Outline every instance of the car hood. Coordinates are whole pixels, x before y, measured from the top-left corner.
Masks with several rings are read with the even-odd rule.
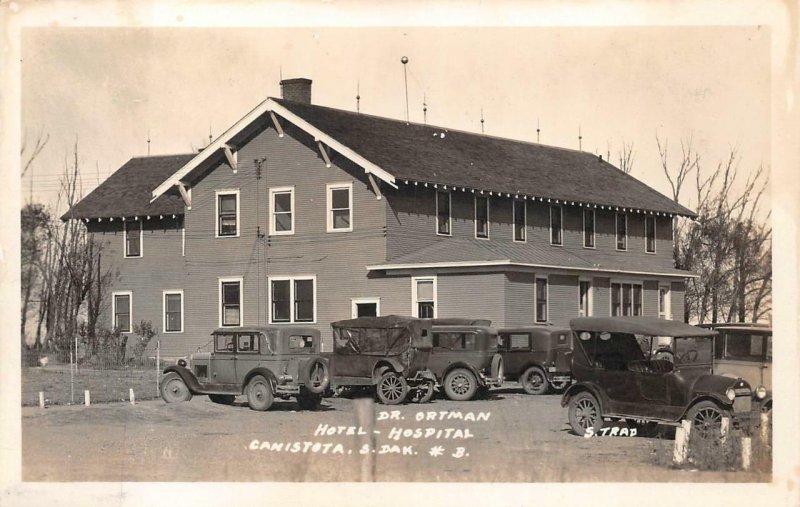
[[[727,389],[732,387],[736,389],[740,389],[745,388],[751,391],[751,386],[745,381],[738,378],[733,378],[720,375],[711,374],[707,374],[698,377],[694,382],[693,389],[694,393],[714,393],[724,395]]]
[[[191,361],[202,360],[209,360],[212,353],[208,352],[199,352],[190,355],[189,358]]]

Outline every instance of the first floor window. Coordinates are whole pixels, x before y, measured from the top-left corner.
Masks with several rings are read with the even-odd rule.
[[[656,221],[654,216],[645,216],[645,231],[646,253],[656,253],[656,234],[655,230],[656,226]]]
[[[141,257],[142,255],[141,243],[142,221],[135,221],[133,222],[124,222],[125,250],[125,257]]]
[[[489,239],[489,201],[488,197],[476,196],[475,199],[475,234],[476,238],[485,239]]]
[[[451,196],[449,192],[437,191],[436,196],[437,224],[437,234],[444,235],[451,235]]]
[[[218,213],[217,232],[218,236],[238,236],[238,192],[217,192],[217,215]]]
[[[113,296],[113,306],[114,328],[124,333],[131,331],[131,293],[115,293]]]
[[[659,318],[670,319],[670,304],[669,299],[670,293],[668,285],[659,285],[659,296],[658,300],[659,314]]]
[[[514,200],[513,205],[514,241],[522,242],[526,241],[526,201],[520,200]]]
[[[616,213],[616,248],[619,250],[627,250],[627,215],[624,213]]]
[[[414,304],[414,316],[421,318],[436,318],[436,295],[435,278],[413,278]]]
[[[241,280],[235,281],[222,281],[220,285],[221,289],[221,326],[241,326]]]
[[[584,209],[583,214],[584,243],[584,247],[591,248],[595,248],[595,211],[592,209]]]
[[[363,299],[353,299],[352,302],[351,314],[352,318],[365,317],[375,317],[380,315],[380,298],[365,298]]]
[[[164,292],[164,332],[183,332],[183,293],[179,291],[173,292]]]
[[[328,185],[328,232],[345,232],[353,230],[352,221],[352,183]]]
[[[289,186],[284,188],[276,188],[270,189],[270,198],[271,202],[270,213],[270,234],[275,235],[286,235],[294,233],[294,215],[293,211],[294,205],[294,189]]]
[[[315,278],[306,277],[302,278],[283,278],[270,280],[271,308],[271,319],[272,323],[287,322],[315,322]]]
[[[546,322],[548,318],[547,291],[548,293],[547,282],[547,278],[536,278],[535,301],[536,305],[535,318],[536,322]]]
[[[556,245],[562,245],[562,207],[559,205],[550,205],[550,222],[551,244]]]
[[[612,316],[642,316],[642,284],[618,283],[612,283],[611,288],[611,296]]]
[[[591,283],[588,281],[579,281],[579,316],[591,316],[590,301],[590,295]]]

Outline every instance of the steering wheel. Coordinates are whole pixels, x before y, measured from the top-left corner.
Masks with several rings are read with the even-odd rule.
[[[232,342],[227,344],[226,349],[227,351],[232,352],[234,351],[234,343]]]
[[[653,359],[664,359],[675,363],[675,354],[670,349],[666,348],[659,348],[653,355]]]
[[[695,349],[691,349],[677,359],[679,363],[690,363],[696,361],[698,357],[698,351]]]

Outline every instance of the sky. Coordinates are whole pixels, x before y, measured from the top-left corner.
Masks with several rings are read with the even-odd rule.
[[[280,96],[279,78],[306,77],[313,80],[313,103],[355,111],[358,92],[362,112],[403,120],[406,110],[402,56],[408,57],[408,97],[411,122],[423,122],[422,103],[427,103],[427,123],[454,129],[481,132],[481,113],[486,134],[536,142],[537,124],[541,143],[577,149],[580,131],[582,150],[610,156],[613,164],[624,142],[635,149],[632,175],[669,196],[672,192],[660,166],[656,136],[669,143],[670,162],[678,162],[680,141],[691,138],[707,172],[736,147],[743,177],[761,165],[770,167],[770,33],[767,27],[718,27],[334,28],[25,28],[22,32],[22,134],[30,144],[43,132],[50,140],[22,182],[22,194],[54,206],[60,174],[77,141],[84,195],[133,156],[147,155],[149,135],[151,154],[187,153],[208,143],[209,132],[215,138],[267,96]],[[692,207],[689,190],[682,201]]]

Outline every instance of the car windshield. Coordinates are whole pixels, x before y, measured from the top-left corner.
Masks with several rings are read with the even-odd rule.
[[[686,365],[699,364],[705,365],[710,364],[712,353],[712,339],[700,337],[680,337],[635,335],[645,357],[652,360],[666,360],[676,364]]]
[[[766,354],[768,359],[771,360],[771,336],[755,334],[747,334],[728,332],[721,332],[723,345],[722,356],[726,359],[749,361],[762,361]]]
[[[634,334],[587,331],[581,331],[577,333],[582,346],[591,363],[598,368],[621,371],[627,370],[627,363],[634,361],[641,361],[646,358]]]

